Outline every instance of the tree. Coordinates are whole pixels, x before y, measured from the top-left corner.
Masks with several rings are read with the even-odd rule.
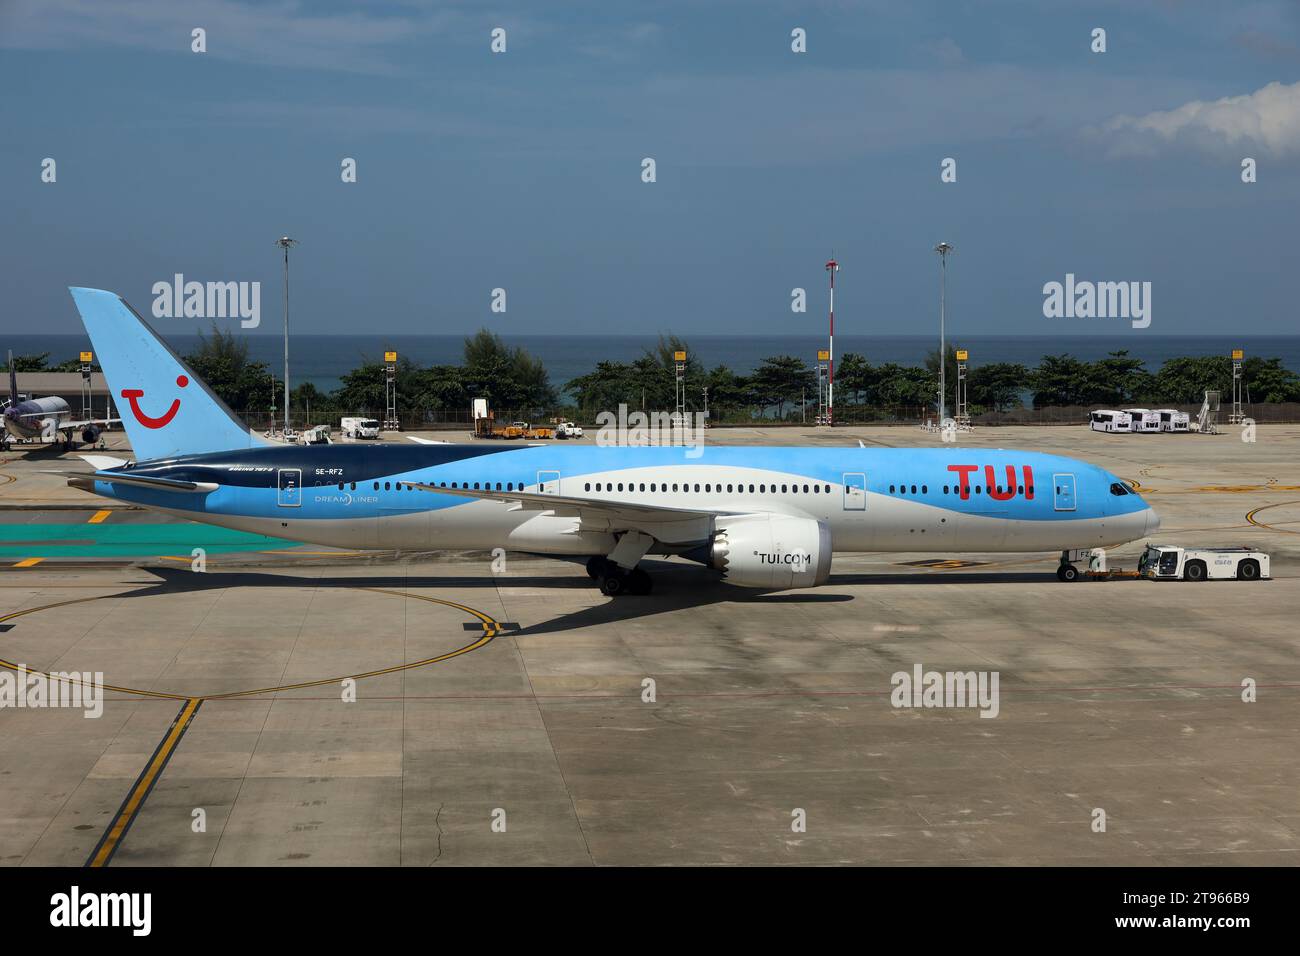
[[[754,403],[748,379],[735,373],[725,365],[718,365],[706,374],[705,381],[708,389],[710,416],[713,421],[721,421],[729,414],[745,410]]]
[[[868,401],[867,396],[876,386],[876,373],[864,357],[856,353],[845,353],[836,363],[834,369],[836,386],[842,395],[847,395],[850,401],[841,404],[862,404]]]
[[[1267,403],[1294,402],[1300,401],[1300,376],[1282,366],[1280,358],[1249,358],[1243,364],[1243,376],[1246,392],[1251,403],[1263,402]]]
[[[750,379],[758,404],[763,407],[776,406],[778,418],[784,418],[786,404],[799,401],[807,392],[816,391],[812,372],[803,360],[793,356],[783,355],[765,359]]]
[[[895,363],[885,363],[878,367],[875,394],[876,402],[883,406],[919,405],[928,409],[934,407],[937,401],[937,378],[929,370],[912,366],[902,366]]]
[[[520,347],[510,347],[498,335],[482,328],[478,333],[465,339],[464,350],[463,382],[471,397],[486,397],[492,406],[510,409],[545,409],[556,402],[555,390],[551,386],[543,363]]]
[[[199,334],[199,344],[195,351],[185,357],[186,363],[233,411],[247,422],[259,422],[269,417],[270,404],[283,400],[283,384],[276,379],[266,364],[249,360],[247,343],[229,331],[223,331],[214,322],[210,335]]]
[[[1029,389],[1031,371],[1020,363],[991,363],[973,368],[968,372],[968,395],[970,404],[1000,412],[1023,405],[1021,394]]]
[[[1154,376],[1147,372],[1141,359],[1128,357],[1126,349],[1109,353],[1108,357],[1090,364],[1085,403],[1118,406],[1145,400],[1153,393]]]
[[[1231,390],[1231,361],[1227,357],[1209,356],[1205,357],[1182,357],[1166,360],[1154,377],[1152,389],[1156,402],[1176,404],[1192,404],[1201,402],[1205,390],[1217,390],[1227,395]]]
[[[47,370],[47,362],[50,352],[36,354],[13,356],[13,367],[16,372],[37,372]],[[10,370],[7,357],[3,368],[6,373]]]
[[[1033,391],[1033,408],[1056,406],[1082,405],[1088,403],[1088,387],[1089,369],[1087,364],[1067,354],[1044,356],[1039,365],[1030,375],[1030,385]]]

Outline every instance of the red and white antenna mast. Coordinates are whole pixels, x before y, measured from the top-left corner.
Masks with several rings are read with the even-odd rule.
[[[833,257],[833,252],[825,267],[830,276],[829,325],[828,393],[827,398],[827,425],[833,425],[833,406],[834,356],[834,305],[835,273],[839,270],[839,265]]]

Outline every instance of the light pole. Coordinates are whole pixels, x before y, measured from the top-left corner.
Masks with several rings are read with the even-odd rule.
[[[839,264],[834,260],[832,251],[832,256],[825,266],[830,276],[829,319],[828,366],[827,401],[827,412],[826,421],[827,425],[833,425],[833,390],[834,356],[833,346],[834,328],[834,284],[835,274],[839,269]]]
[[[288,319],[289,315],[288,302],[288,255],[289,249],[298,243],[295,239],[285,236],[276,240],[276,244],[283,248],[284,262],[284,434],[288,435],[290,428],[290,391],[288,353]]]
[[[946,257],[954,249],[948,242],[941,242],[933,248],[940,255],[941,261],[940,332],[940,353],[939,360],[940,370],[939,407],[939,424],[942,428],[946,416],[946,337],[945,333],[946,289]]]

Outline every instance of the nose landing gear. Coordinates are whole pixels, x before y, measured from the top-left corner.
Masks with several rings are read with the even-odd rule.
[[[1080,575],[1079,569],[1074,565],[1063,561],[1058,567],[1056,571],[1057,579],[1063,582],[1072,582],[1077,580]]]

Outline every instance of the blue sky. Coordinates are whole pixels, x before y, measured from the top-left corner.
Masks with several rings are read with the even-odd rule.
[[[280,330],[278,235],[293,234],[294,329],[305,332],[463,333],[484,326],[509,333],[771,333],[824,327],[826,255],[839,258],[837,326],[856,334],[916,334],[935,325],[938,240],[957,246],[949,268],[950,324],[956,334],[1102,334],[1137,350],[1144,332],[1121,320],[1044,319],[1042,285],[1073,272],[1081,279],[1153,282],[1151,334],[1296,333],[1293,242],[1300,188],[1300,9],[1296,2],[827,0],[823,2],[327,3],[194,0],[0,0],[0,200],[1,332],[80,332],[67,285],[112,288],[148,315],[156,280],[262,281],[264,333]],[[191,332],[205,321],[161,319],[162,332]],[[808,288],[808,314],[791,314],[790,290]],[[1241,183],[1242,157],[1258,160],[1258,183]],[[206,29],[208,53],[190,52],[192,27]],[[507,53],[489,52],[492,28],[507,30]],[[340,182],[342,158],[357,159],[358,182]],[[957,183],[939,182],[943,158],[957,159]],[[807,30],[807,54],[790,51],[792,28]],[[1092,28],[1107,30],[1107,53],[1090,52]],[[57,183],[40,182],[42,158],[57,160]],[[657,183],[641,182],[642,157],[656,159]],[[489,311],[494,287],[507,290],[506,313]]]

